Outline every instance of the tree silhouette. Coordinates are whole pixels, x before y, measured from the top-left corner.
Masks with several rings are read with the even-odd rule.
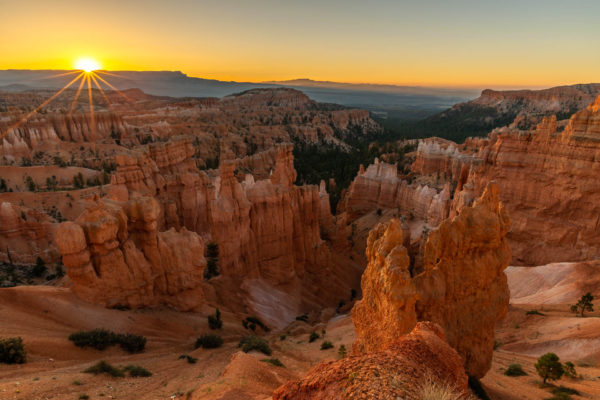
[[[587,311],[592,312],[593,310],[593,305],[592,303],[594,299],[594,296],[589,292],[582,296],[576,304],[571,306],[571,312],[576,313],[580,313],[581,318],[582,317],[584,316],[584,312]]]

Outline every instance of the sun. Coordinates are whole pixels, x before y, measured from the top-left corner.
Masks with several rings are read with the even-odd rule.
[[[89,58],[79,58],[75,63],[75,69],[84,71],[87,73],[89,73],[93,71],[101,69],[101,65],[96,60]]]

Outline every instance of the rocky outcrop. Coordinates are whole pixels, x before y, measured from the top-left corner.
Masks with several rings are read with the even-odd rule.
[[[509,227],[508,216],[499,200],[498,187],[491,183],[473,206],[464,208],[457,217],[445,220],[438,228],[430,232],[424,251],[424,270],[411,277],[410,260],[403,245],[402,228],[398,221],[392,220],[389,224],[376,227],[369,235],[367,253],[369,263],[362,277],[363,299],[354,306],[352,313],[357,335],[353,348],[355,353],[378,351],[411,330],[416,321],[432,321],[440,324],[444,330],[449,344],[458,351],[465,363],[465,369],[469,374],[478,377],[484,376],[491,364],[495,323],[507,312],[509,294],[504,271],[510,260],[510,250],[505,237]]]
[[[64,222],[58,228],[54,237],[76,294],[84,300],[112,307],[136,307],[164,304],[183,310],[193,310],[201,307],[203,298],[202,283],[205,264],[203,240],[196,234],[185,229],[178,232],[173,229],[158,233],[156,220],[159,212],[159,206],[153,198],[139,197],[123,203],[106,200],[93,200],[87,210],[74,222]]]
[[[356,399],[423,399],[424,389],[429,385],[438,385],[451,388],[457,398],[468,394],[467,379],[460,356],[446,343],[443,332],[438,325],[427,322],[419,322],[410,333],[384,346],[381,350],[365,354],[353,355],[341,360],[321,363],[300,380],[288,383],[276,390],[273,396],[273,400],[327,400],[351,398]]]
[[[0,261],[7,262],[11,261],[15,263],[27,263],[31,264],[35,263],[38,256],[47,261],[52,261],[57,258],[58,252],[53,243],[53,234],[56,224],[45,214],[34,210],[19,206],[10,202],[0,202]]]
[[[217,243],[219,250],[219,277],[211,280],[219,288],[211,300],[220,302],[222,306],[245,304],[248,310],[272,326],[282,326],[309,309],[326,305],[331,306],[348,297],[352,287],[357,287],[360,277],[360,266],[344,257],[333,258],[330,248],[321,238],[320,221],[333,223],[330,211],[323,204],[328,202],[326,193],[320,193],[316,186],[295,186],[296,173],[293,167],[292,147],[283,144],[270,151],[275,153],[273,165],[266,179],[256,180],[247,173],[241,183],[235,175],[237,161],[222,161],[218,171],[199,171],[192,160],[193,146],[190,137],[179,137],[165,143],[153,143],[138,151],[116,156],[117,170],[112,177],[107,203],[127,204],[150,198],[157,203],[151,210],[158,237],[162,237],[162,231],[171,229],[195,232],[207,241]],[[94,301],[101,301],[91,292],[98,292],[99,286],[92,281],[85,281],[91,293],[82,295]],[[81,217],[83,221],[94,223],[94,219],[104,218],[102,213],[93,212]],[[133,305],[146,305],[150,300],[126,300]],[[131,283],[117,280],[114,285],[127,289]],[[64,256],[73,253],[67,246],[60,251]],[[160,293],[155,302],[169,304]],[[74,274],[81,267],[73,267]],[[181,277],[188,273],[181,270]],[[226,292],[236,293],[227,297]],[[79,294],[84,292],[81,284]]]
[[[559,122],[555,116],[544,117],[534,130],[520,130],[514,127],[496,129],[485,139],[469,139],[461,146],[436,138],[426,139],[420,143],[412,170],[420,176],[420,180],[434,180],[438,175],[456,187],[450,207],[449,216],[456,216],[462,208],[470,205],[483,191],[490,181],[495,181],[498,186],[501,200],[511,214],[512,228],[507,236],[513,252],[513,265],[540,265],[553,262],[582,261],[595,258],[600,250],[600,187],[596,177],[600,172],[600,97],[584,109],[574,114],[568,122]]]
[[[412,184],[398,176],[396,165],[384,163],[377,160],[365,170],[361,169],[349,188],[339,209],[346,212],[349,219],[353,220],[371,211],[381,208],[399,209],[400,213],[425,221],[432,226],[436,226],[448,216],[450,204],[450,186],[448,185],[441,190],[436,189],[425,184],[421,185],[416,182]]]
[[[91,143],[106,141],[113,144],[115,138],[111,138],[111,134],[118,133],[120,137],[126,137],[128,131],[126,126],[119,116],[113,113],[95,113],[93,123],[88,113],[78,113],[72,115],[62,114],[35,115],[13,128],[7,124],[0,124],[0,131],[2,135],[0,139],[0,157],[5,157],[10,160],[18,160],[22,157],[30,157],[33,150],[37,149],[39,145],[46,143],[53,143],[58,144],[62,142]]]
[[[490,137],[489,145],[481,149],[478,154],[482,162],[472,167],[468,179],[469,187],[465,187],[463,195],[472,197],[481,191],[489,181],[494,180],[499,184],[501,198],[510,212],[513,225],[508,237],[515,257],[513,263],[519,265],[539,265],[553,262],[590,260],[600,252],[600,185],[597,177],[600,173],[600,98],[585,109],[575,114],[564,129],[560,132],[555,117],[548,117],[532,132],[524,132],[505,129],[494,132]]]

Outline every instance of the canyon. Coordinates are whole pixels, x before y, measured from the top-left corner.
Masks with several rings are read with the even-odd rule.
[[[69,96],[59,97],[51,108],[8,130],[44,93],[0,94],[10,105],[0,120],[3,189],[0,195],[0,262],[26,270],[39,258],[53,270],[64,266],[66,274],[43,285],[19,285],[1,290],[5,324],[0,335],[24,336],[33,357],[26,376],[45,370],[49,357],[64,377],[57,389],[51,389],[51,376],[44,372],[42,384],[29,383],[20,388],[25,396],[41,392],[67,398],[69,379],[81,379],[79,370],[101,355],[95,351],[69,348],[65,338],[72,329],[126,329],[150,337],[148,352],[137,355],[105,352],[113,362],[142,362],[158,372],[147,388],[114,382],[119,399],[160,392],[162,396],[189,390],[187,398],[228,399],[281,399],[340,398],[350,392],[354,398],[421,398],[425,386],[449,385],[456,396],[473,396],[467,379],[480,379],[493,398],[513,399],[505,387],[513,382],[532,399],[545,393],[524,381],[509,381],[500,371],[517,358],[532,372],[534,357],[553,350],[568,360],[587,360],[580,370],[594,375],[597,353],[580,350],[595,341],[596,319],[575,320],[567,308],[585,291],[599,293],[595,278],[600,242],[600,147],[600,99],[591,85],[553,91],[500,93],[485,91],[475,103],[513,108],[527,99],[521,116],[483,137],[466,139],[462,145],[440,137],[415,140],[415,150],[393,162],[393,149],[361,167],[336,204],[331,205],[333,179],[312,185],[298,179],[294,146],[319,145],[349,153],[358,141],[373,141],[383,131],[366,111],[318,103],[292,89],[256,89],[218,99],[179,99],[150,96],[138,90],[97,94],[96,115],[87,115],[80,101],[69,114]],[[223,314],[223,349],[192,349],[191,338],[211,331],[206,319],[218,308]],[[264,337],[287,369],[264,363],[258,352],[242,353],[234,344],[248,333]],[[173,356],[173,347],[214,367],[189,366],[180,382],[172,371],[182,369]],[[0,376],[0,390],[9,390],[16,374],[10,371]],[[586,395],[599,393],[591,380],[583,379],[577,385]],[[94,393],[102,391],[105,381],[98,377],[85,382]],[[259,319],[265,327],[250,330],[240,322],[248,318]],[[52,333],[49,338],[39,338],[33,325]],[[569,119],[554,115],[571,108],[577,109]],[[331,340],[334,351],[317,347]],[[547,317],[528,312],[542,307]],[[24,322],[29,311],[34,325]]]

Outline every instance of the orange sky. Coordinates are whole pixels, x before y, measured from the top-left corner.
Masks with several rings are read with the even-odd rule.
[[[96,59],[107,70],[180,70],[192,76],[225,80],[254,81],[306,78],[320,80],[421,85],[491,87],[548,86],[599,81],[600,53],[597,41],[600,36],[600,2],[582,0],[575,2],[548,0],[510,1],[466,0],[444,1],[424,0],[419,2],[336,0],[277,1],[273,0],[180,0],[176,1],[108,0],[102,2],[25,0],[17,1],[0,0],[0,69],[71,69],[78,58],[87,56]]]

